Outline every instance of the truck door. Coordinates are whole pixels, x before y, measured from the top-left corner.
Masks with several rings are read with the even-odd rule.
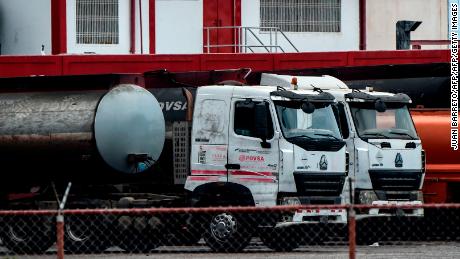
[[[231,105],[228,151],[228,163],[226,167],[228,171],[228,181],[234,183],[243,185],[251,191],[254,199],[255,205],[264,206],[271,206],[276,205],[276,201],[278,189],[279,151],[278,137],[275,133],[273,121],[275,117],[273,108],[268,101],[233,98]]]

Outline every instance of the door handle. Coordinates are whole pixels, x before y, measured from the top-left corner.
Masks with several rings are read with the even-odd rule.
[[[234,169],[238,169],[242,168],[240,166],[240,164],[227,164],[226,163],[225,168],[229,170]]]

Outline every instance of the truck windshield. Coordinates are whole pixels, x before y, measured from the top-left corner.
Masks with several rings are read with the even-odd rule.
[[[366,140],[369,139],[418,139],[413,122],[407,107],[405,104],[386,104],[387,108],[384,112],[378,112],[374,107],[374,103],[349,103],[350,105],[352,115],[359,137]]]
[[[291,102],[275,102],[278,119],[279,119],[283,134],[286,139],[302,138],[311,139],[333,139],[340,140],[342,139],[331,105],[319,105],[315,104],[316,108],[313,113],[309,114],[305,113],[300,107],[300,103],[296,105]]]

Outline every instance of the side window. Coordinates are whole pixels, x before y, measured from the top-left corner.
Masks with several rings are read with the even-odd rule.
[[[265,102],[243,101],[239,101],[235,103],[234,126],[234,132],[238,135],[258,138],[260,137],[258,127],[263,124],[266,119],[267,126],[267,139],[271,139],[274,134],[272,118],[270,112],[269,108],[269,104]],[[265,105],[265,117],[256,116],[256,105]]]
[[[344,106],[344,104],[340,102],[336,105],[337,109],[338,110],[334,109],[334,113],[336,113],[337,111],[336,118],[338,119],[338,123],[340,127],[341,132],[344,139],[347,139],[349,136],[349,129],[346,114]]]

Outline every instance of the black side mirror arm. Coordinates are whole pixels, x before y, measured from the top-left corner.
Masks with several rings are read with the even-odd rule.
[[[262,142],[260,143],[262,148],[271,148],[271,143],[267,142],[266,138],[262,138]]]

